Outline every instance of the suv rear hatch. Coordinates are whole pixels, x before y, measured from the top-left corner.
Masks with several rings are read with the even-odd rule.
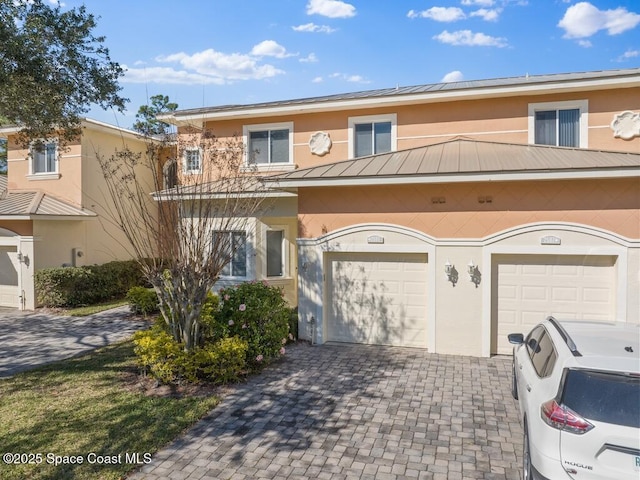
[[[560,441],[560,453],[562,465],[572,478],[583,480],[601,479],[638,480],[640,476],[640,376],[636,375],[581,369],[566,369],[562,383],[561,395],[556,405],[565,411],[569,420],[561,430]]]

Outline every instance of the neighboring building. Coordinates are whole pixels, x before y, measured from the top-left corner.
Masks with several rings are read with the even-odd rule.
[[[17,127],[0,129],[0,136],[8,139],[8,171],[6,176],[0,176],[0,306],[18,307],[22,309],[36,308],[36,295],[34,289],[34,272],[46,267],[78,266],[132,258],[126,247],[127,241],[111,220],[112,204],[96,155],[110,156],[126,147],[135,152],[145,153],[146,141],[135,132],[88,119],[83,121],[83,132],[77,141],[61,147],[55,138],[24,148],[16,142]]]
[[[273,210],[240,235],[247,237],[244,270],[227,281],[266,280],[285,287],[288,299],[299,306],[300,336],[315,342],[337,341],[421,347],[433,352],[484,356],[510,353],[505,334],[529,329],[550,314],[569,319],[611,319],[640,324],[640,69],[535,76],[417,86],[277,102],[177,111],[163,119],[177,125],[184,166],[201,162],[187,146],[190,130],[209,129],[220,139],[241,135],[248,151],[246,162],[255,164],[283,197],[274,199]]]

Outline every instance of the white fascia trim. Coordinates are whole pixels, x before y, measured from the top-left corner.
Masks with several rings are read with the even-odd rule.
[[[606,89],[614,87],[623,88],[637,87],[640,80],[640,74],[623,78],[614,78],[552,82],[548,83],[498,87],[489,87],[441,92],[429,92],[399,96],[378,97],[352,100],[338,100],[326,102],[320,101],[306,104],[277,106],[267,106],[218,112],[200,113],[181,116],[175,114],[171,117],[161,117],[160,120],[181,126],[189,125],[193,122],[201,122],[212,120],[234,119],[341,110],[426,103],[434,103],[446,101],[469,100],[521,95],[523,94],[540,95],[552,93],[571,92]]]
[[[273,192],[253,193],[247,193],[233,194],[231,195],[222,193],[216,194],[204,194],[200,193],[196,194],[168,195],[160,195],[152,194],[152,198],[156,201],[174,201],[197,200],[217,200],[226,199],[230,197],[237,198],[293,198],[297,197],[297,193],[278,191],[271,191]]]
[[[302,179],[290,180],[266,180],[275,188],[292,188],[330,186],[360,186],[416,184],[430,184],[514,181],[539,180],[586,179],[595,179],[618,178],[640,177],[640,168],[634,167],[606,170],[587,170],[539,171],[523,173],[502,173],[498,172],[488,173],[458,174],[435,174],[427,176],[407,176],[338,178],[307,180]]]
[[[29,215],[0,215],[0,220],[30,220],[33,218]]]

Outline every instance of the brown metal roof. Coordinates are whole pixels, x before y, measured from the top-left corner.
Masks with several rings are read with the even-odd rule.
[[[422,183],[428,176],[432,181],[438,177],[447,177],[448,181],[455,181],[456,176],[482,176],[488,174],[548,173],[550,177],[561,172],[601,172],[618,169],[637,169],[640,175],[640,153],[613,152],[535,145],[509,144],[459,138],[445,142],[411,149],[338,162],[294,171],[266,178],[268,182],[278,183],[282,187],[302,185],[311,182],[337,182],[349,180],[365,180],[404,179],[408,183],[414,180]]]
[[[43,193],[39,191],[8,191],[6,178],[0,178],[0,216],[37,216],[92,217],[97,215],[94,212],[76,207],[65,202],[51,195]]]

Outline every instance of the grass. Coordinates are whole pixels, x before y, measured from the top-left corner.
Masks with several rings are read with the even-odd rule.
[[[133,346],[130,341],[99,349],[89,354],[49,365],[0,380],[0,453],[42,454],[41,463],[29,465],[7,465],[0,460],[0,478],[8,480],[19,479],[118,479],[137,466],[126,462],[126,453],[152,454],[175,438],[219,403],[215,396],[178,398],[146,396],[125,387],[124,380],[126,374],[136,371]],[[53,466],[46,454],[61,456],[82,456],[83,464]],[[88,464],[92,452],[117,462],[113,464]]]
[[[62,312],[63,315],[72,316],[76,316],[81,317],[90,315],[121,306],[129,304],[126,299],[117,299],[115,300],[111,300],[107,302],[98,303],[98,304],[74,308],[66,309]]]

